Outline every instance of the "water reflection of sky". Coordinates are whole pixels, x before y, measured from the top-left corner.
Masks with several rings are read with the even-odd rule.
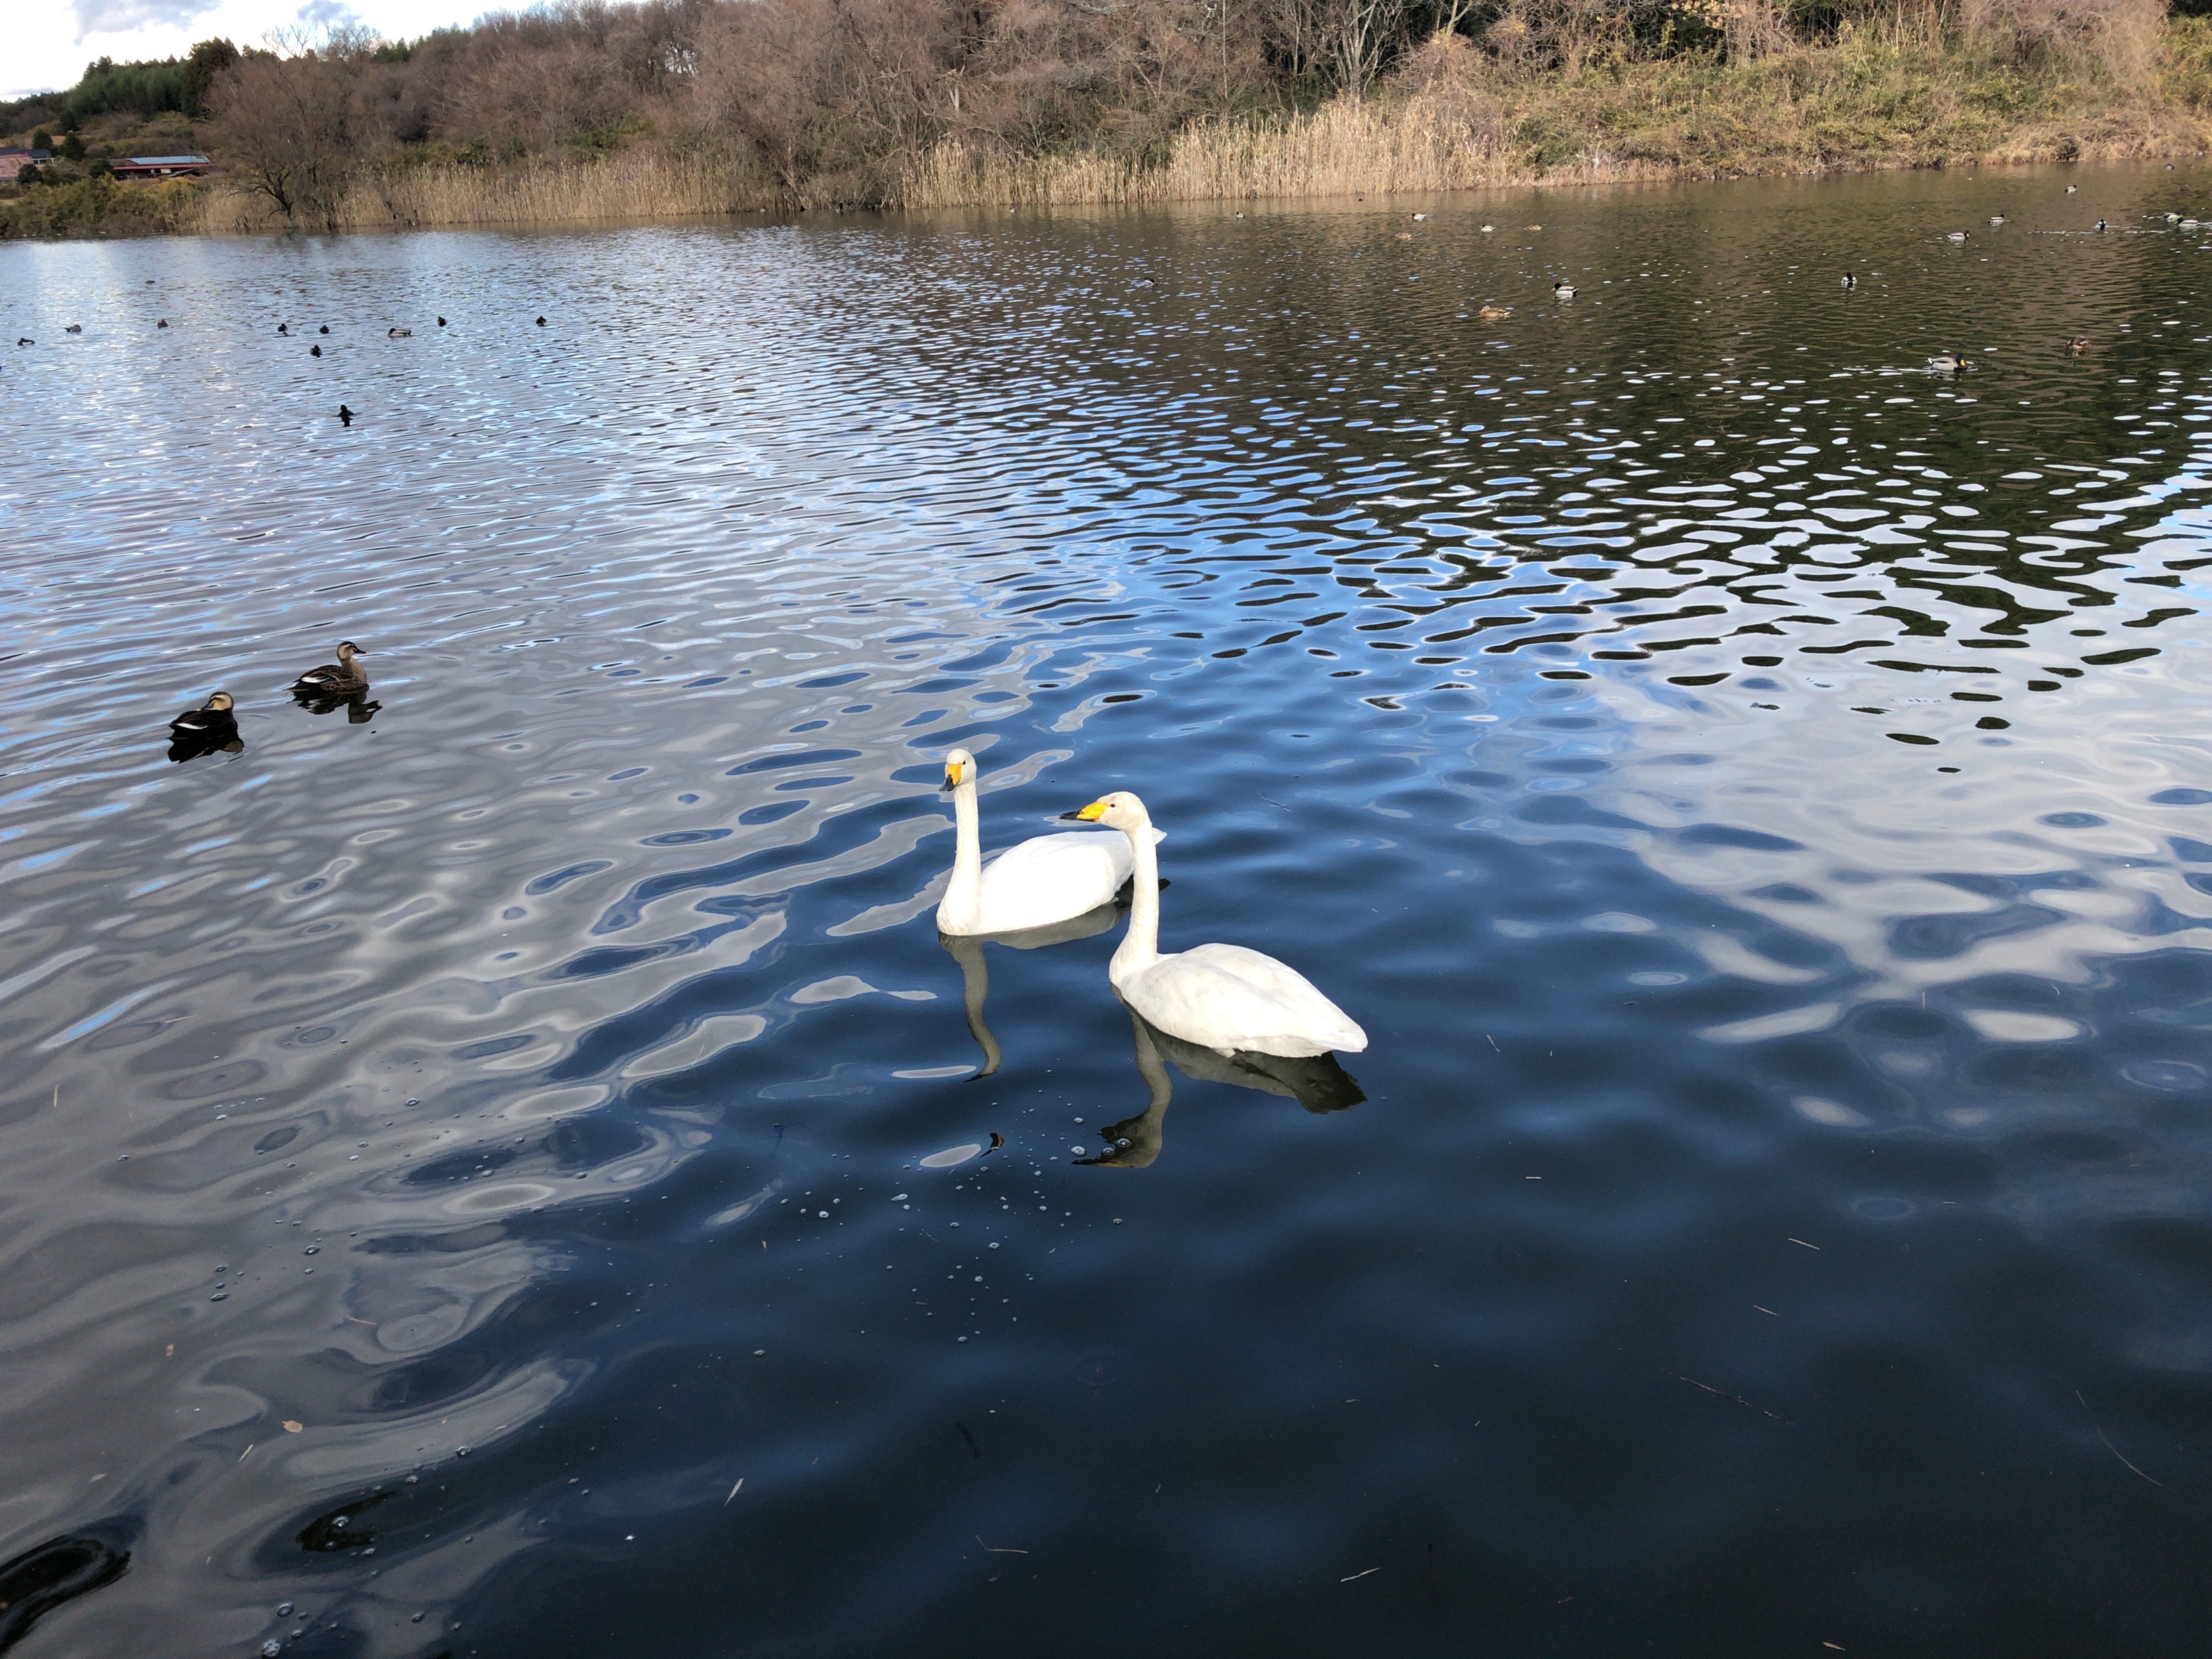
[[[1874,1426],[1971,1419],[1972,1468],[2066,1465],[2072,1486],[2008,1510],[2063,1542],[2107,1465],[2059,1373],[2177,1468],[2188,1413],[2143,1383],[2203,1371],[2186,1248],[2197,1235],[2212,764],[2191,715],[2203,702],[2198,243],[2139,218],[2182,185],[2124,170],[1765,186],[1482,198],[1419,224],[1373,204],[1209,213],[3,249],[32,337],[3,367],[23,424],[72,461],[0,479],[13,700],[0,805],[8,1091],[0,1097],[0,1326],[16,1406],[0,1557],[76,1525],[141,1525],[132,1571],[41,1629],[110,1646],[161,1612],[185,1650],[290,1638],[280,1601],[368,1651],[414,1654],[451,1620],[550,1652],[549,1585],[591,1630],[653,1561],[684,1638],[945,1645],[977,1627],[951,1546],[1012,1537],[1053,1560],[1138,1551],[1142,1579],[1243,1611],[1206,1640],[1427,1638],[1309,1595],[1387,1553],[1407,1512],[1533,1607],[1558,1607],[1596,1547],[1663,1632],[1665,1583],[1723,1571],[1734,1527],[1786,1527],[1814,1559],[1855,1505],[1950,1517],[1920,1548],[1961,1605],[2001,1609],[2018,1580],[1943,1553],[1994,1514],[1943,1510],[1968,1463],[1855,1452],[1835,1395],[1876,1402]],[[1167,944],[1243,939],[1311,971],[1376,1039],[1318,1094],[1145,1042],[1102,989],[1111,932],[988,958],[998,1074],[970,1085],[972,981],[927,922],[951,843],[934,762],[954,742],[981,757],[993,844],[1113,786],[1140,787],[1168,832]],[[368,644],[382,713],[360,727],[291,711],[274,690],[344,635]],[[219,684],[240,693],[243,752],[167,766],[163,722]],[[1183,1639],[1058,1580],[1009,1639],[1086,1619],[1122,1646]],[[1784,1519],[1735,1437],[1787,1418],[1809,1451],[1759,1443],[1810,1507]],[[2029,1316],[1980,1287],[2043,1277],[2094,1287],[2095,1314]],[[1557,1632],[1498,1611],[1488,1632],[1534,1651]],[[731,1554],[781,1565],[725,1602]],[[1961,343],[1984,363],[1956,380],[1917,365]],[[1481,1514],[1440,1475],[1484,1468]],[[2087,1593],[2053,1616],[2103,1630]]]

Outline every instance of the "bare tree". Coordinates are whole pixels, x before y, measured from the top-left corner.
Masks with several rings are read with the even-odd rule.
[[[342,37],[335,54],[325,55],[294,34],[272,35],[270,51],[250,52],[218,75],[210,96],[222,130],[231,172],[281,214],[290,228],[305,224],[335,232],[340,207],[356,160],[346,65],[362,44],[351,37]]]

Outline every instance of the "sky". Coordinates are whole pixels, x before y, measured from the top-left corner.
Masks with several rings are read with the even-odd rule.
[[[15,97],[74,85],[87,64],[103,56],[121,61],[182,57],[197,40],[221,36],[240,46],[260,44],[272,28],[320,22],[360,21],[387,38],[414,38],[441,26],[468,22],[486,9],[500,9],[494,0],[42,0],[21,6],[7,30],[7,50],[0,63],[0,97]]]

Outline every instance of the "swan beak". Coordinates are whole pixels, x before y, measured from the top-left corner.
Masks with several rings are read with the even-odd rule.
[[[948,767],[943,781],[940,787],[940,793],[951,793],[956,789],[959,781],[959,772],[957,767]]]
[[[1060,815],[1063,821],[1097,822],[1103,815],[1105,805],[1100,801],[1095,801],[1083,808]]]

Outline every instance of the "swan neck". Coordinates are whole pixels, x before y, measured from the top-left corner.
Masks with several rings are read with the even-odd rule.
[[[1133,858],[1131,912],[1127,931],[1109,964],[1109,980],[1116,983],[1158,960],[1158,860],[1152,825],[1148,819],[1128,831]]]
[[[957,786],[953,793],[956,826],[956,848],[953,866],[944,902],[949,911],[957,916],[971,916],[980,904],[981,864],[976,786],[971,781]]]

